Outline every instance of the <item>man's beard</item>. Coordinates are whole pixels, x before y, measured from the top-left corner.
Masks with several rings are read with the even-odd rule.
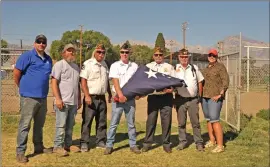
[[[76,59],[74,58],[67,58],[69,59],[65,59],[68,63],[72,63],[76,61]]]

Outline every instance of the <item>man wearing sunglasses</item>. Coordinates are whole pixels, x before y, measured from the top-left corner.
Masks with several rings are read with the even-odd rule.
[[[172,116],[173,94],[172,95],[173,89],[174,88],[167,88],[163,90],[158,90],[153,93],[154,94],[149,95],[147,100],[148,102],[147,113],[148,115],[146,125],[146,136],[145,136],[142,150],[143,152],[147,152],[150,148],[154,140],[154,136],[157,122],[158,115],[158,111],[160,111],[161,123],[162,128],[162,132],[163,148],[165,152],[170,153],[171,153],[170,140],[171,126]],[[174,76],[175,71],[173,67],[173,66],[165,62],[164,63],[164,58],[163,51],[160,47],[156,47],[154,51],[154,55],[153,56],[154,62],[152,62],[146,65],[146,66],[155,71],[175,77]]]
[[[54,147],[53,152],[61,156],[67,156],[69,151],[78,152],[81,150],[77,147],[72,145],[72,137],[73,127],[75,124],[75,118],[77,111],[81,106],[81,92],[79,84],[79,76],[80,70],[78,66],[75,62],[76,59],[75,54],[76,49],[74,45],[68,44],[64,46],[62,53],[63,59],[55,63],[52,70],[52,90],[55,98],[54,103],[54,109],[56,113],[56,129],[55,134]]]
[[[14,80],[16,84],[19,88],[20,95],[23,101],[21,108],[20,115],[21,113],[20,122],[18,127],[17,146],[16,150],[17,154],[17,162],[24,163],[28,162],[28,158],[24,155],[27,147],[28,134],[31,126],[31,120],[34,119],[33,132],[34,154],[46,153],[50,153],[53,151],[50,149],[46,149],[43,144],[43,128],[45,121],[47,110],[47,98],[49,87],[49,80],[52,68],[52,60],[49,55],[45,54],[45,49],[47,45],[47,39],[43,34],[36,36],[33,49],[29,51],[23,53],[18,59],[15,66],[13,73],[14,73]]]
[[[130,151],[134,153],[139,154],[141,153],[137,146],[136,145],[136,139],[135,116],[135,99],[127,100],[127,99],[123,94],[121,90],[122,87],[124,86],[137,70],[138,66],[136,63],[132,62],[129,61],[129,56],[131,48],[130,47],[127,43],[125,43],[121,46],[120,51],[120,60],[116,62],[111,65],[109,77],[111,78],[114,86],[113,85],[112,91],[119,96],[119,101],[113,101],[112,104],[112,114],[110,126],[108,132],[106,147],[106,149],[104,153],[104,155],[108,155],[112,153],[113,151],[113,144],[114,144],[117,127],[120,121],[122,113],[124,112],[126,117],[128,128],[129,143],[130,147]]]
[[[92,122],[95,116],[96,128],[96,147],[105,149],[106,138],[107,124],[107,105],[105,95],[107,91],[109,95],[108,100],[110,104],[112,97],[108,78],[109,70],[104,60],[106,51],[104,44],[97,44],[94,51],[93,50],[92,57],[88,60],[86,60],[83,64],[80,75],[81,79],[82,90],[84,94],[83,105],[82,117],[83,121],[82,120],[81,135],[81,152],[85,152],[89,151],[90,133]]]
[[[175,104],[177,113],[178,125],[179,137],[178,135],[179,140],[179,144],[176,149],[178,150],[182,150],[187,147],[186,129],[187,111],[189,115],[192,126],[193,132],[193,136],[196,146],[197,151],[204,151],[203,144],[203,140],[201,136],[201,131],[199,119],[199,105],[198,107],[199,100],[202,95],[202,83],[204,79],[203,75],[199,70],[197,66],[189,63],[189,52],[185,49],[181,49],[178,56],[179,62],[176,66],[176,71],[175,76],[180,79],[183,79],[186,83],[188,92],[190,96],[188,97],[181,95],[180,92],[175,94]]]

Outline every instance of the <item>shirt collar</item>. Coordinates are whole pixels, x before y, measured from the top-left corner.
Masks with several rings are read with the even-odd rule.
[[[159,64],[155,62],[154,61],[154,66],[159,66],[159,67],[163,65],[165,63],[163,62]]]
[[[42,59],[41,56],[39,56],[35,48],[33,48],[32,51],[33,54],[39,58]],[[44,52],[44,60],[47,60],[48,58],[48,54],[47,56],[46,52]]]
[[[177,64],[176,67],[177,69],[180,68],[184,69],[182,65],[181,64]],[[190,65],[189,63],[186,68],[187,70],[190,66]]]
[[[97,61],[96,58],[91,58],[94,64],[97,65],[102,65],[102,61],[100,62]]]
[[[128,64],[123,63],[120,59],[120,66],[130,66],[131,64],[130,60],[128,63]]]

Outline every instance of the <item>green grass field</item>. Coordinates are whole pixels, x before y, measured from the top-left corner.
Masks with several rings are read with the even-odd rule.
[[[129,149],[126,123],[122,121],[118,128],[115,145],[115,150],[111,155],[105,156],[102,149],[95,149],[95,144],[90,144],[91,149],[90,152],[84,153],[70,153],[70,156],[66,157],[59,157],[55,154],[45,154],[33,156],[32,131],[32,127],[28,140],[28,146],[26,155],[30,156],[27,164],[20,164],[16,162],[16,151],[15,153],[16,144],[17,128],[19,120],[19,116],[6,113],[2,113],[2,160],[1,162],[3,167],[12,166],[64,166],[100,166],[119,167],[126,166],[131,167],[135,166],[144,167],[149,166],[153,167],[200,166],[269,166],[269,121],[258,118],[252,118],[238,135],[231,130],[228,126],[224,125],[225,144],[226,148],[225,152],[218,154],[211,153],[209,149],[204,152],[196,152],[194,143],[191,142],[188,148],[179,152],[175,148],[178,142],[177,137],[177,127],[172,127],[172,134],[171,138],[173,150],[173,153],[168,154],[163,151],[161,143],[161,130],[160,126],[157,127],[156,136],[156,144],[149,152],[138,155],[131,153]],[[44,143],[46,147],[52,147],[55,130],[55,115],[48,115],[46,121],[44,129]],[[136,126],[138,134],[137,137],[138,145],[141,146],[145,132],[145,122],[138,122]],[[74,134],[73,136],[74,144],[79,144],[81,122],[78,121],[74,128]],[[208,140],[206,130],[205,122],[202,122],[202,132],[204,140]],[[192,130],[188,129],[188,138],[192,141]],[[94,138],[92,135],[91,140],[94,143]]]

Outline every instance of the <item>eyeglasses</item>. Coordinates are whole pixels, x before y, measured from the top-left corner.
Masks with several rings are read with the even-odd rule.
[[[188,56],[180,56],[180,58],[184,58],[182,59],[187,58],[188,58]]]
[[[208,57],[212,57],[217,58],[217,55],[211,54],[209,54]]]
[[[155,57],[159,57],[158,56],[162,57],[164,55],[162,54],[154,54]]]
[[[44,41],[37,40],[36,43],[38,44],[42,44],[46,45],[47,43],[48,42]]]
[[[105,51],[96,51],[96,53],[101,54],[105,54]]]
[[[129,54],[129,51],[120,51],[121,54]]]

